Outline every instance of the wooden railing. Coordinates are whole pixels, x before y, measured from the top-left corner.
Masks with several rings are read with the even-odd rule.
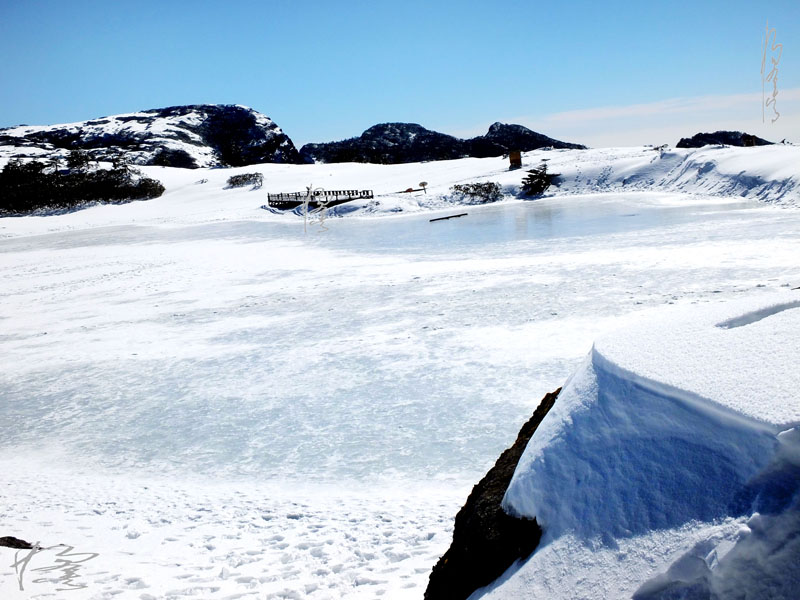
[[[353,200],[362,199],[370,199],[374,198],[374,194],[372,190],[312,190],[310,197],[308,192],[281,193],[277,194],[268,194],[268,206],[280,209],[289,209],[294,208],[302,204],[308,200],[309,207],[316,208],[322,205],[327,206],[332,206]]]

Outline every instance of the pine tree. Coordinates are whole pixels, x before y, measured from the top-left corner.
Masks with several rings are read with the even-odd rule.
[[[551,174],[547,172],[547,165],[543,161],[540,166],[534,169],[527,171],[528,175],[522,180],[522,190],[525,196],[537,196],[543,194],[560,174]]]

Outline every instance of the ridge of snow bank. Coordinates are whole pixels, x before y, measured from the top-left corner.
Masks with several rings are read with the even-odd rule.
[[[659,320],[628,328],[599,340],[580,368],[573,375],[524,452],[504,499],[504,509],[513,514],[536,518],[545,532],[540,547],[524,565],[513,567],[502,579],[473,597],[508,598],[540,593],[552,598],[664,598],[676,593],[708,593],[697,597],[737,597],[750,592],[754,597],[791,598],[800,575],[796,566],[800,551],[800,398],[796,386],[800,309],[797,294],[787,293],[764,299],[670,311]]]
[[[426,193],[408,194],[386,194],[376,183],[376,200],[350,202],[329,210],[333,216],[358,216],[419,210],[436,210],[457,204],[447,187],[436,181],[441,174],[451,175],[451,184],[473,181],[492,181],[501,184],[505,198],[520,197],[521,180],[527,170],[546,161],[549,173],[559,173],[558,184],[549,189],[547,196],[618,192],[674,192],[731,198],[744,198],[785,206],[800,206],[800,147],[789,145],[773,145],[758,147],[736,147],[708,146],[698,149],[677,149],[661,152],[649,147],[605,148],[582,150],[537,150],[523,154],[524,170],[508,171],[505,158],[465,159],[406,165],[411,170],[425,168],[433,171],[425,176],[430,183]],[[342,163],[353,168],[359,168],[353,163]]]
[[[611,148],[582,151],[559,151],[541,155],[548,160],[549,171],[560,173],[558,193],[579,193],[606,191],[670,191],[756,199],[764,202],[800,206],[800,146],[776,144],[771,146],[749,147],[706,146],[698,149],[670,149],[662,152],[649,147]]]
[[[623,372],[608,368],[595,351],[561,394],[555,408],[555,418],[548,417],[523,454],[504,500],[505,509],[514,514],[536,518],[544,530],[544,544],[569,532],[584,540],[600,539],[607,543],[618,538],[645,534],[652,529],[675,529],[693,521],[706,521],[744,514],[754,494],[744,492],[747,482],[767,465],[779,445],[774,432],[756,423],[751,426],[743,419],[724,419],[699,402],[686,402],[688,395],[675,396],[656,385],[643,385]]]

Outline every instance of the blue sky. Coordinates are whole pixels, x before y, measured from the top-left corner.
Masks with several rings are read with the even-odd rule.
[[[463,137],[483,133],[493,121],[522,123],[553,137],[593,145],[672,143],[701,129],[745,129],[772,139],[800,141],[800,1],[613,2],[417,1],[288,2],[74,1],[0,0],[0,126],[60,123],[177,104],[228,103],[246,104],[272,117],[297,144],[348,138],[381,121],[407,121]],[[784,49],[778,67],[778,121],[762,123],[762,47],[767,21]]]

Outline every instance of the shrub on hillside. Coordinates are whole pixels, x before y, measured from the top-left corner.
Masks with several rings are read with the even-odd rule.
[[[195,169],[199,167],[193,157],[187,152],[181,149],[163,148],[148,161],[148,165],[180,168]]]
[[[537,196],[543,194],[560,174],[551,174],[547,172],[547,167],[546,163],[542,163],[539,167],[528,171],[528,175],[522,180],[522,191],[525,196]]]
[[[72,150],[67,157],[67,167],[72,171],[80,171],[87,170],[92,159],[90,154],[83,150]]]
[[[66,172],[45,172],[47,164],[36,161],[24,162],[12,159],[0,173],[0,215],[24,214],[43,209],[70,209],[88,202],[121,202],[159,197],[165,190],[159,181],[146,177],[140,172],[129,167],[106,170],[87,170],[85,163]]]
[[[227,188],[234,188],[243,187],[248,185],[252,185],[254,189],[259,189],[263,184],[263,175],[260,173],[246,173],[229,177],[227,181]]]
[[[456,184],[450,188],[452,195],[458,197],[463,201],[467,201],[471,203],[485,203],[499,201],[502,197],[500,185],[494,182],[483,182],[480,183]]]

